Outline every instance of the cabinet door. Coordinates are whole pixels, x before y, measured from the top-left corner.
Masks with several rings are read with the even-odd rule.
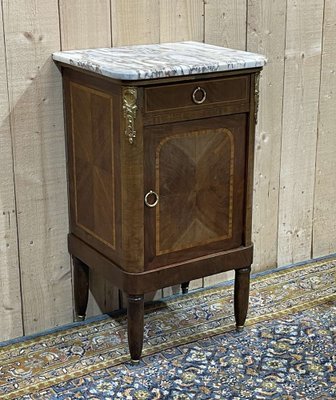
[[[145,262],[146,270],[238,247],[242,244],[245,164],[245,146],[247,129],[246,114],[238,114],[178,123],[147,127],[144,134],[145,181],[144,194],[154,191],[159,199],[155,207],[145,207]],[[149,205],[155,203],[156,195],[151,193],[147,198]]]

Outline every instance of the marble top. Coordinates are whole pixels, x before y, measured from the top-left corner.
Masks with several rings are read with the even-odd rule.
[[[133,80],[150,79],[197,74],[261,67],[266,63],[266,59],[263,55],[196,42],[185,42],[128,46],[116,48],[102,48],[65,51],[52,53],[54,60],[105,76],[121,80]]]

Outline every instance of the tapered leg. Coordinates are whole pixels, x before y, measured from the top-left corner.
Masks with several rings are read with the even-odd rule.
[[[76,257],[73,257],[73,270],[74,290],[75,308],[76,316],[76,321],[84,321],[88,302],[89,286],[89,267]]]
[[[244,268],[235,270],[235,276],[234,299],[234,310],[235,314],[236,326],[237,331],[243,330],[247,314],[249,299],[249,293],[250,275],[251,267]]]
[[[188,293],[189,287],[190,282],[189,281],[187,282],[183,282],[181,285],[182,293],[184,294]]]
[[[131,358],[133,362],[137,362],[140,360],[143,344],[144,322],[144,295],[128,295],[128,305],[127,309],[128,325],[128,341]]]

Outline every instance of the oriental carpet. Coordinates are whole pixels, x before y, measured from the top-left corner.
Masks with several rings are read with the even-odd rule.
[[[325,399],[336,399],[336,349],[335,345],[336,325],[336,259],[325,259],[320,261],[276,270],[255,276],[251,282],[250,307],[245,331],[238,333],[234,331],[233,302],[233,284],[225,284],[149,304],[146,309],[145,326],[144,356],[139,365],[133,365],[129,361],[126,332],[126,319],[124,314],[111,316],[76,324],[41,335],[0,344],[0,398],[7,399],[162,399]]]

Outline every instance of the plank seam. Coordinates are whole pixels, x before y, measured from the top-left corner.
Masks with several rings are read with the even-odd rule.
[[[158,34],[159,42],[160,43],[162,42],[161,33],[161,0],[158,0],[158,8],[159,12],[158,13],[158,17],[159,21],[158,22],[159,30]]]
[[[317,184],[316,186],[317,176],[317,159],[318,155],[319,137],[320,115],[321,95],[322,73],[323,69],[324,39],[325,17],[326,0],[324,0],[323,5],[323,12],[321,32],[321,45],[320,68],[319,91],[318,97],[317,118],[316,124],[317,122],[316,131],[317,135],[316,140],[315,156],[314,181],[313,194],[312,220],[311,235],[311,252],[310,256],[313,257],[314,251],[314,235],[315,213],[316,190]]]
[[[58,14],[59,30],[60,49],[61,50],[63,50],[62,33],[61,16],[60,18],[61,14],[60,5],[60,0],[58,0],[57,3]]]
[[[15,166],[14,158],[15,156],[14,152],[13,137],[13,131],[11,113],[11,107],[9,99],[8,59],[6,40],[5,22],[3,0],[1,0],[2,25],[3,31],[3,35],[4,49],[6,86],[7,98],[8,108],[7,106],[9,116],[8,121],[9,126],[10,138],[12,161],[12,165],[13,183],[15,214],[16,228],[16,232],[17,262],[19,273],[20,302],[21,306],[21,325],[22,335],[25,335],[24,319],[24,315],[23,311],[24,307],[23,298],[22,293],[23,295],[22,279],[21,262],[19,240],[18,219],[17,200]]]
[[[283,151],[282,153],[283,145],[283,133],[284,111],[285,89],[286,67],[286,60],[287,38],[287,34],[288,12],[288,0],[286,0],[286,4],[285,11],[286,15],[284,28],[285,32],[284,37],[284,60],[283,77],[282,94],[281,117],[281,121],[280,134],[281,132],[280,149],[279,171],[278,180],[278,202],[277,225],[277,237],[276,244],[277,242],[276,251],[276,264],[279,268],[279,238],[280,220],[279,216],[281,195],[281,186],[280,188],[281,180],[282,163]]]
[[[111,47],[114,47],[113,42],[113,28],[112,24],[113,26],[112,11],[112,1],[114,0],[110,0],[109,3],[109,11],[110,15],[109,13],[110,21],[110,39]]]
[[[245,51],[247,51],[248,47],[248,29],[249,7],[249,3],[248,5],[249,0],[246,0],[246,13],[245,11],[246,16],[245,23],[246,27],[245,32]]]
[[[206,0],[203,0],[203,20],[202,18],[203,24],[203,43],[205,43],[206,34],[205,30],[206,22]]]

